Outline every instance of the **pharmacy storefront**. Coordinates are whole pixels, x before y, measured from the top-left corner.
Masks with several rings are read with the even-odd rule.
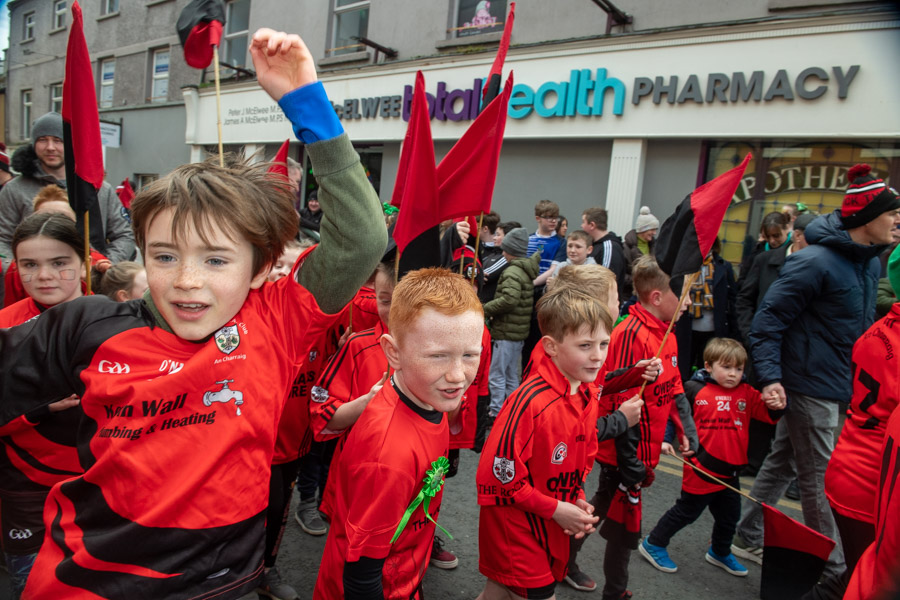
[[[755,234],[761,215],[788,202],[800,202],[821,213],[840,205],[849,166],[867,161],[880,176],[900,179],[900,85],[894,60],[900,55],[900,22],[807,22],[764,31],[747,26],[650,35],[634,35],[510,50],[505,71],[514,70],[514,85],[493,208],[503,216],[533,227],[533,204],[544,197],[556,201],[573,226],[586,206],[605,206],[610,214],[610,227],[621,235],[630,229],[641,204],[663,219],[692,188],[738,163],[748,151],[754,156],[722,227],[726,257],[737,262],[744,237]],[[424,71],[437,158],[441,157],[478,114],[482,82],[494,56],[481,54],[378,65],[321,77],[336,110],[357,147],[383,200],[390,200],[416,69]],[[222,115],[225,144],[263,151],[268,159],[291,132],[277,107],[257,86],[244,84],[222,90]],[[188,120],[186,140],[196,158],[216,143],[215,98],[211,91],[186,90]]]

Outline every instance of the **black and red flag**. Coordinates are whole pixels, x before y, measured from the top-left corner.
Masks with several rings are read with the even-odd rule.
[[[515,2],[511,2],[510,7],[509,14],[504,25],[504,29],[495,59],[488,77],[483,89],[483,96],[482,109],[488,106],[499,93],[502,77],[502,70],[510,43],[515,14]]]
[[[822,573],[828,558],[835,546],[835,541],[807,527],[765,503],[761,503],[764,521],[764,545],[760,589],[760,599],[765,600],[791,600],[803,597],[817,582]]]
[[[69,201],[76,215],[78,224],[83,230],[86,217],[89,224],[89,235],[85,235],[86,241],[97,251],[105,254],[106,242],[98,200],[98,191],[103,184],[104,172],[98,108],[95,91],[93,71],[83,31],[83,18],[81,9],[77,1],[72,4],[73,19],[68,41],[63,88],[62,112],[67,190]]]
[[[752,155],[748,153],[741,164],[699,187],[686,197],[671,216],[660,227],[654,250],[656,260],[662,270],[670,276],[670,287],[677,296],[681,296],[684,276],[700,271],[704,259],[710,251],[717,236],[726,212]]]
[[[185,61],[189,66],[199,69],[206,69],[213,60],[213,46],[218,46],[221,40],[225,21],[225,2],[221,0],[192,0],[189,4],[183,9],[176,23],[176,28],[182,44]]]

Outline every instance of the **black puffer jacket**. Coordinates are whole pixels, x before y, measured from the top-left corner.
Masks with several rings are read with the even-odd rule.
[[[853,242],[847,231],[841,229],[839,211],[815,219],[804,232],[810,246],[788,256],[778,278],[769,289],[752,322],[750,335],[751,351],[760,387],[779,381],[786,390],[825,399],[847,402],[851,397],[851,352],[854,343],[874,321],[876,292],[880,268],[878,256],[886,245],[866,246]]]

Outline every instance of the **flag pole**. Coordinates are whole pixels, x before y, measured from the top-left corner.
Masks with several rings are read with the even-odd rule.
[[[675,454],[670,454],[675,458],[691,468],[709,478],[755,503],[762,505],[763,503],[757,499],[754,498],[747,493],[730,485],[722,480],[696,465]]]
[[[691,288],[699,275],[699,270],[698,272],[692,273],[684,282],[682,293],[679,299],[678,308],[680,310]],[[680,315],[680,313],[671,320],[663,338],[659,348],[656,353],[654,359],[659,357],[672,330]],[[638,397],[642,397],[643,392],[649,382],[645,379],[639,391]]]
[[[214,74],[216,98],[217,120],[219,163],[220,167],[224,167],[223,140],[221,113],[220,77],[220,73],[218,49],[218,45],[213,45],[213,52]]]
[[[480,212],[480,213],[474,249],[474,260],[477,264],[481,230],[482,232],[483,225],[484,211]],[[474,285],[474,283],[476,272],[476,268],[473,267],[470,283]]]
[[[396,285],[399,280],[399,272],[400,254],[399,247],[398,249],[394,266],[394,284]]]
[[[90,244],[89,213],[89,211],[84,211],[84,234],[85,246],[84,250],[85,256],[85,261],[84,259],[86,278],[85,277],[86,288],[86,295],[91,295],[91,267]]]

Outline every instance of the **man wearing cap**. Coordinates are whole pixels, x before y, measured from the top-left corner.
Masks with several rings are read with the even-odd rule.
[[[847,179],[851,181],[840,210],[816,219],[803,230],[808,248],[788,256],[777,280],[769,288],[752,322],[749,338],[758,383],[764,397],[775,396],[788,399],[787,413],[778,424],[773,449],[762,465],[750,495],[773,506],[787,489],[796,465],[805,525],[837,541],[838,532],[824,490],[824,474],[834,446],[834,430],[838,423],[838,403],[851,400],[851,352],[854,343],[874,321],[876,289],[880,271],[878,256],[891,242],[891,231],[900,221],[900,198],[879,179],[871,174],[867,164],[850,168]],[[746,503],[733,548],[736,555],[760,562],[763,533],[761,510],[756,503]],[[845,568],[839,544],[829,559],[825,574],[840,575]],[[817,587],[812,594],[825,592]]]
[[[12,259],[11,242],[16,227],[33,212],[33,198],[43,186],[55,184],[65,189],[66,181],[62,118],[58,113],[50,112],[38,118],[33,124],[31,135],[32,143],[17,150],[12,159],[12,167],[22,174],[12,180],[0,190],[0,251],[4,270]],[[113,263],[130,259],[134,256],[135,246],[133,232],[112,186],[105,181],[98,193],[98,198],[101,228],[92,227],[91,243],[94,248],[108,257]]]

